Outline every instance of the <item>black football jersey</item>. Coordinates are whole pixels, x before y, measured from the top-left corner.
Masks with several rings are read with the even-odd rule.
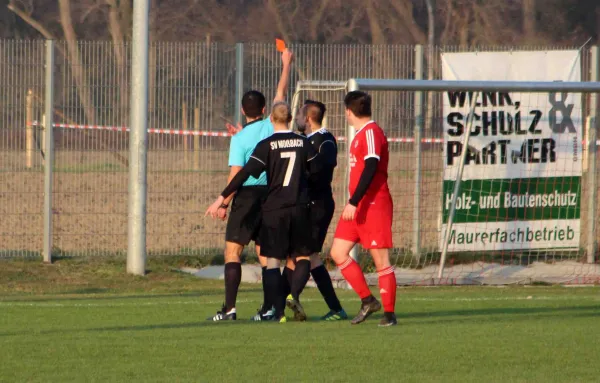
[[[320,199],[332,196],[332,183],[334,170],[337,165],[337,156],[338,152],[336,139],[326,128],[321,129],[312,133],[307,137],[314,149],[319,155],[319,160],[321,164],[319,171],[310,175],[309,180],[309,190],[311,199]]]
[[[309,202],[308,181],[310,173],[320,170],[320,165],[316,159],[318,154],[306,138],[290,131],[277,131],[269,137],[259,143],[251,156],[248,163],[254,172],[265,170],[267,177],[268,195],[262,209],[266,211],[299,205]]]

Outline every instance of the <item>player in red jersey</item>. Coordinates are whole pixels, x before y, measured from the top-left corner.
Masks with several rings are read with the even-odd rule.
[[[378,272],[381,298],[383,302],[384,314],[379,326],[389,326],[397,324],[395,313],[396,281],[394,270],[390,263],[389,250],[392,246],[392,234],[393,204],[387,181],[389,156],[387,139],[383,131],[371,118],[371,98],[366,92],[354,91],[348,93],[345,98],[346,116],[349,124],[358,129],[350,147],[350,183],[349,188],[351,197],[344,209],[336,230],[331,251],[331,255],[347,281],[361,298],[362,304],[358,315],[352,320],[352,324],[362,323],[371,313],[381,310],[381,304],[371,293],[360,267],[349,255],[352,248],[359,243],[370,252]]]

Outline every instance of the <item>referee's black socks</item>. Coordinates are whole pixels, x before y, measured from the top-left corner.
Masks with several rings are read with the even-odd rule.
[[[224,276],[225,284],[225,303],[227,312],[236,306],[236,300],[239,287],[241,281],[241,277],[242,271],[240,262],[230,262],[225,264]]]
[[[263,265],[262,270],[262,276],[261,274],[262,279],[263,295],[263,299],[262,310],[266,312],[268,310],[271,308],[272,304],[273,303],[269,302],[266,285],[265,278],[267,267]]]
[[[306,285],[309,279],[310,275],[310,260],[298,260],[296,263],[295,269],[293,272],[291,286],[291,293],[293,298],[298,301],[299,297]]]

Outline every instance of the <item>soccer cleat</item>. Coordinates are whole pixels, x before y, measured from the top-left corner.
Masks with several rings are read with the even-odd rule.
[[[397,320],[395,314],[396,313],[391,313],[385,312],[379,324],[379,327],[387,327],[397,325]]]
[[[297,321],[306,321],[307,317],[307,316],[302,306],[299,301],[295,300],[291,294],[286,298],[286,306],[291,309],[294,313],[294,320]]]
[[[285,315],[281,316],[280,318],[276,319],[277,322],[282,323],[286,323],[287,321],[287,319]]]
[[[208,318],[207,320],[217,321],[236,320],[237,318],[236,309],[234,308],[230,309],[232,310],[227,311],[225,306],[223,306],[221,310],[217,311],[216,315],[213,316]]]
[[[375,297],[371,296],[369,299],[362,303],[361,307],[356,317],[352,319],[351,324],[357,324],[361,323],[367,319],[370,315],[377,311],[381,310],[381,304]]]
[[[273,320],[273,319],[275,315],[275,311],[273,307],[267,310],[266,311],[264,307],[262,307],[256,312],[258,313],[254,316],[252,318],[253,321],[268,321]]]
[[[337,312],[332,310],[322,317],[321,316],[321,320],[328,321],[332,321],[347,320],[348,316],[346,312],[342,309],[342,310]]]

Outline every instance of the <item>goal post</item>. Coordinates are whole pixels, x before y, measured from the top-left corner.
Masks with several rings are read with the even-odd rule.
[[[377,79],[349,79],[349,88],[370,91],[449,92],[470,92],[472,96],[466,132],[463,139],[459,165],[454,185],[450,212],[447,223],[445,233],[442,233],[443,243],[437,277],[442,280],[447,255],[449,238],[456,212],[456,204],[465,164],[465,159],[469,150],[469,140],[474,120],[475,106],[479,94],[518,93],[542,93],[566,95],[570,93],[581,94],[591,94],[590,111],[590,118],[588,118],[587,151],[595,154],[587,157],[589,161],[594,161],[590,164],[589,169],[595,170],[596,152],[597,144],[596,139],[596,97],[600,90],[600,82],[562,82],[512,81],[463,81],[429,80]],[[588,180],[587,184],[589,189],[591,198],[587,198],[588,252],[596,250],[595,220],[597,180],[595,172],[587,174]],[[587,260],[593,262],[594,253],[588,255]]]
[[[346,92],[354,90],[369,91],[374,97],[374,118],[381,122],[390,143],[390,181],[395,204],[394,250],[399,284],[450,284],[471,283],[490,284],[525,283],[539,280],[554,283],[588,283],[600,280],[600,267],[593,264],[597,247],[596,224],[597,213],[596,134],[596,105],[600,82],[406,80],[402,79],[366,79],[354,78],[344,82],[314,81],[298,81],[292,101],[294,115],[305,99],[315,99],[325,103],[328,109],[327,118],[343,148],[340,152],[340,178],[343,172],[343,184],[348,185],[349,167],[347,157],[342,160],[355,133],[354,127],[347,125],[343,111],[343,98]],[[539,118],[547,131],[550,119],[560,120],[562,111],[569,110],[562,97],[577,98],[577,143],[570,146],[561,140],[559,150],[574,150],[580,165],[582,150],[587,172],[579,169],[578,181],[549,181],[526,173],[528,159],[534,163],[541,154],[541,145],[535,137],[523,141],[523,128],[513,137],[513,147],[498,148],[498,152],[507,150],[508,160],[521,164],[522,173],[503,177],[508,179],[498,183],[492,180],[495,174],[475,179],[464,175],[477,152],[480,159],[491,154],[489,148],[480,148],[481,137],[471,133],[479,129],[482,104],[504,94],[522,96],[521,116],[504,116],[505,121],[516,118],[523,124]],[[564,247],[556,245],[564,232],[549,230],[555,237],[555,242],[534,246],[502,245],[458,248],[449,246],[458,230],[474,230],[461,228],[472,219],[479,232],[495,230],[500,226],[515,228],[515,234],[529,235],[542,223],[531,220],[555,214],[560,218],[577,211],[577,238]],[[478,195],[480,199],[492,199],[489,187],[518,195],[520,190],[532,201],[542,201],[544,190],[577,190],[577,209],[560,208],[520,209],[513,218],[505,208],[483,217],[471,212],[465,213],[461,196],[464,192]],[[464,102],[464,134],[453,138],[455,162],[451,168],[444,168],[443,162],[448,150],[445,137],[422,137],[424,109],[435,107],[424,102],[424,95],[433,92],[435,105],[451,93],[467,95],[468,102]],[[548,105],[548,97],[554,97],[563,106],[552,117],[527,114],[539,105]],[[507,264],[515,264],[542,267],[546,261],[560,261],[548,271],[544,269],[526,270],[530,274],[511,275]],[[349,198],[346,186],[343,192],[336,193],[338,201]],[[551,157],[550,138],[543,154]],[[389,101],[395,93],[402,103]],[[557,172],[556,179],[570,179]],[[581,263],[583,253],[587,254],[587,263]],[[436,115],[438,128],[443,119]],[[543,234],[543,230],[535,230],[535,235]],[[351,256],[357,257],[356,247]],[[445,202],[443,195],[451,196]],[[339,179],[335,187],[341,187]]]

